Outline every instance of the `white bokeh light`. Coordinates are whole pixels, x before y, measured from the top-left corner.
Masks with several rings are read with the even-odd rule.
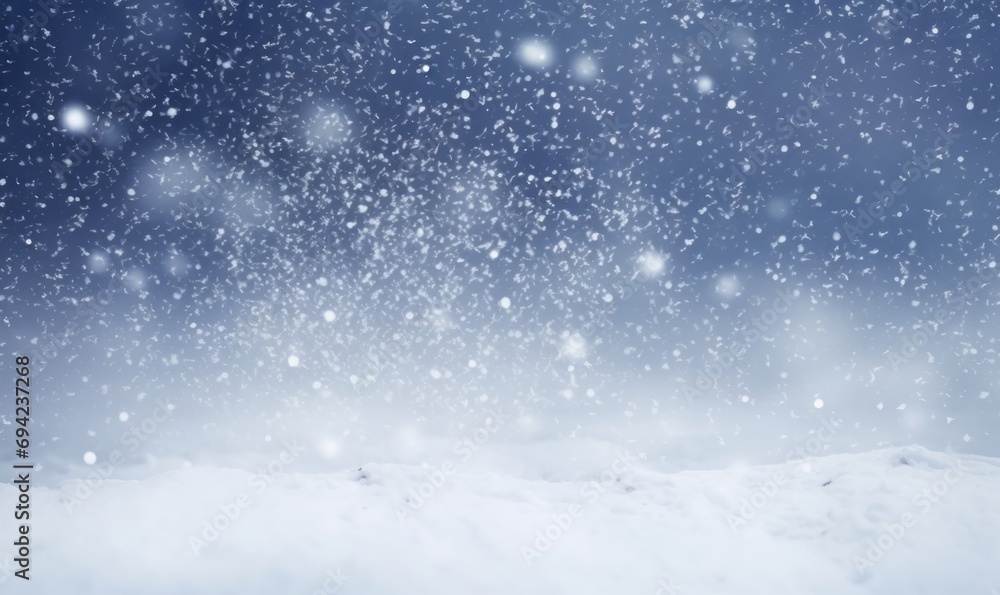
[[[573,72],[578,81],[589,82],[596,79],[600,72],[600,67],[596,60],[590,56],[578,56],[573,63]]]
[[[126,287],[133,290],[141,290],[145,288],[147,279],[146,272],[140,268],[136,267],[129,270],[125,275],[123,280]]]
[[[102,250],[91,253],[88,259],[88,266],[91,271],[95,273],[102,273],[107,271],[110,265],[110,256]]]
[[[311,118],[307,120],[306,141],[309,148],[320,151],[337,148],[351,138],[352,134],[353,122],[342,111],[335,107],[317,109]]]
[[[731,49],[735,51],[753,47],[755,44],[751,30],[741,26],[739,26],[732,29],[727,38],[727,41]]]
[[[786,199],[781,197],[777,197],[769,200],[767,204],[767,211],[769,216],[774,219],[783,219],[789,212],[791,208],[791,203]]]
[[[322,457],[329,459],[335,458],[340,452],[340,446],[338,442],[330,437],[321,441],[318,445],[318,449]]]
[[[583,359],[587,356],[588,348],[586,339],[578,333],[564,333],[560,349],[560,356],[567,359],[574,360],[578,360]]]
[[[448,311],[440,308],[434,308],[426,317],[427,320],[436,331],[443,332],[450,330],[456,327],[451,315]]]
[[[555,49],[547,42],[540,39],[531,39],[521,43],[518,52],[519,58],[522,64],[529,67],[542,69],[551,65],[554,59]]]
[[[169,275],[179,278],[186,276],[192,265],[190,261],[184,254],[175,253],[167,256],[164,260],[164,268]]]
[[[715,86],[714,80],[710,77],[706,75],[700,75],[696,80],[696,85],[699,92],[703,94],[711,93],[714,90]]]
[[[87,131],[91,124],[92,118],[89,112],[85,108],[78,106],[69,106],[62,111],[61,120],[63,127],[67,130],[78,133]]]
[[[649,250],[641,254],[638,258],[637,265],[640,272],[647,277],[651,278],[660,276],[666,271],[667,261],[667,256],[659,252],[653,250]]]
[[[717,295],[723,299],[727,299],[741,295],[742,286],[738,278],[732,274],[720,275],[716,282],[715,290]]]

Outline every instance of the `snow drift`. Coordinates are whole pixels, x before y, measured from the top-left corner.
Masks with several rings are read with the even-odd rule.
[[[618,448],[574,481],[524,478],[449,463],[438,466],[369,464],[324,474],[290,473],[279,463],[257,471],[190,465],[140,480],[68,481],[59,489],[33,488],[34,555],[29,593],[251,594],[577,594],[667,595],[672,594],[929,594],[960,593],[989,595],[1000,583],[996,562],[1000,549],[1000,460],[936,453],[916,446],[750,467],[664,473],[651,468],[640,453]],[[19,583],[11,558],[3,560],[4,587]],[[14,485],[4,484],[0,489],[6,501],[16,498]]]

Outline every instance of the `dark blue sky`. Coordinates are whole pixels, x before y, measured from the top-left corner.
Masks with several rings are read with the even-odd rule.
[[[210,3],[137,2],[95,6],[74,0],[37,32],[23,29],[36,5],[5,5],[0,104],[0,216],[3,225],[2,346],[9,355],[56,345],[44,367],[39,418],[59,448],[98,450],[115,437],[118,412],[141,409],[137,395],[168,395],[185,406],[174,440],[210,421],[218,434],[252,442],[257,423],[282,409],[319,417],[375,410],[389,398],[401,416],[461,418],[469,395],[514,403],[524,411],[602,421],[615,428],[697,419],[737,446],[771,448],[788,420],[815,418],[814,398],[858,433],[840,447],[917,442],[997,455],[996,286],[990,284],[953,309],[948,297],[995,261],[998,215],[992,148],[996,133],[994,3],[928,3],[910,18],[889,4],[812,5],[611,3],[607,6],[529,2],[376,5],[239,2],[220,14]],[[681,395],[722,348],[738,346],[780,290],[799,292],[790,311],[747,347],[739,362],[693,403]],[[957,135],[856,239],[844,231],[934,142],[940,129]],[[902,370],[891,370],[886,358],[943,308],[954,314]],[[730,191],[750,152],[774,148]],[[389,27],[368,38],[357,36],[374,11]],[[896,11],[898,26],[883,37],[876,28],[883,10]],[[111,283],[107,305],[83,311]],[[74,106],[91,119],[70,131]],[[634,297],[616,289],[639,280]],[[649,273],[649,259],[662,259],[664,269]],[[700,32],[708,47],[689,47]]]

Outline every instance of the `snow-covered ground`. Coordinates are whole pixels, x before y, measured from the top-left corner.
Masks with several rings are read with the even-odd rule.
[[[98,594],[440,594],[807,594],[990,594],[1000,587],[1000,459],[938,453],[915,446],[738,468],[662,472],[629,447],[609,448],[590,467],[567,474],[514,474],[463,464],[464,452],[437,465],[373,464],[326,473],[293,472],[298,446],[293,443],[259,472],[188,464],[144,479],[107,479],[85,488],[79,481],[67,481],[59,488],[33,487],[33,557],[30,586],[11,576],[10,558],[3,560],[3,592]],[[3,483],[0,494],[4,501],[14,501],[15,487]],[[12,520],[6,519],[3,534],[13,535]]]

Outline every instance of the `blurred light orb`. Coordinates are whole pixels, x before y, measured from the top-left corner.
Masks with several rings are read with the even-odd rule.
[[[715,289],[717,295],[724,299],[729,299],[740,295],[742,289],[740,281],[735,275],[729,274],[718,277]]]
[[[573,63],[573,71],[575,76],[579,81],[588,82],[595,80],[600,72],[600,67],[596,60],[590,56],[578,56]]]
[[[306,133],[306,140],[309,148],[316,151],[335,149],[350,139],[352,135],[353,123],[346,115],[336,108],[326,109],[321,109],[316,110],[308,122]]]
[[[640,255],[638,259],[638,265],[641,273],[649,277],[657,277],[663,274],[666,268],[667,260],[666,256],[658,252],[650,250]]]
[[[741,50],[753,46],[755,43],[753,38],[752,31],[744,27],[735,27],[729,34],[727,39],[728,43],[733,50]]]
[[[136,267],[129,270],[125,275],[123,280],[126,287],[133,290],[140,290],[144,288],[146,284],[147,276],[143,269]]]
[[[108,254],[102,251],[95,252],[90,255],[88,261],[88,266],[93,273],[102,273],[108,270],[110,263],[110,259]]]
[[[85,108],[78,106],[71,106],[64,109],[61,115],[61,121],[64,128],[69,131],[79,133],[86,132],[90,127],[92,120],[90,113]]]
[[[321,441],[318,446],[318,449],[321,455],[325,458],[331,459],[336,457],[340,452],[340,446],[337,441],[336,441],[331,438],[328,438]]]
[[[537,38],[522,42],[519,47],[518,54],[521,63],[526,66],[539,69],[544,69],[551,65],[554,59],[555,53],[554,48],[547,42]]]
[[[770,217],[774,219],[782,219],[788,214],[791,207],[789,201],[783,198],[775,198],[768,201],[767,210]]]
[[[191,266],[189,259],[185,255],[176,253],[168,256],[164,262],[164,267],[167,273],[175,277],[182,277],[186,276]]]
[[[583,359],[587,356],[588,346],[585,338],[578,333],[566,333],[563,338],[560,348],[560,355],[565,358],[573,360],[578,360]]]

